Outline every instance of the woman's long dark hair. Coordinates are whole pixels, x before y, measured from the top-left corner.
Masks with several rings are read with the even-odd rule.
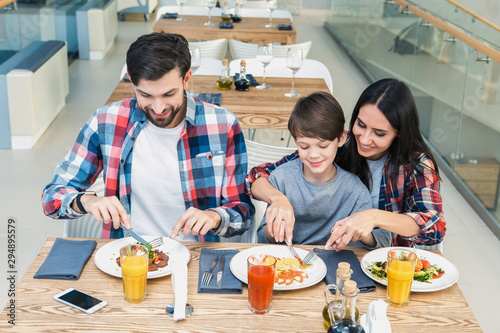
[[[370,188],[371,176],[369,168],[365,158],[360,155],[357,148],[356,140],[352,134],[353,127],[359,115],[360,108],[366,105],[375,105],[385,116],[393,128],[397,131],[397,135],[389,148],[390,160],[390,179],[395,180],[402,165],[410,164],[413,171],[421,172],[425,166],[417,165],[416,154],[425,153],[433,162],[435,170],[439,177],[437,164],[429,148],[424,141],[420,131],[418,114],[414,98],[408,86],[403,82],[389,78],[377,81],[365,89],[359,98],[353,111],[349,127],[351,134],[350,141],[347,146],[345,152],[338,160],[339,165],[345,169],[357,175],[369,189]]]

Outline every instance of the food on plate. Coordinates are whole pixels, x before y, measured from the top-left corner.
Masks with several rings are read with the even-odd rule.
[[[423,258],[417,259],[414,272],[413,280],[427,283],[431,283],[433,279],[440,278],[444,274],[444,270],[436,265],[431,265],[431,263]],[[387,280],[387,261],[377,261],[379,262],[374,262],[370,265],[367,266],[368,269],[372,276],[381,279]]]
[[[157,250],[151,250],[150,246],[148,246],[150,244],[146,244],[150,249],[149,256],[148,270],[149,272],[156,271],[160,268],[166,267],[168,265],[169,257],[169,256],[162,251],[155,249]],[[116,260],[117,265],[121,267],[120,257],[117,257]]]
[[[291,285],[295,281],[302,283],[304,279],[309,277],[305,272],[299,269],[306,268],[311,265],[301,266],[297,258],[288,258],[277,258],[275,278],[275,283],[279,284]]]

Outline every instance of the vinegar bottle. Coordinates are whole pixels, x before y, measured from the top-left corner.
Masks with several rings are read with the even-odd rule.
[[[234,23],[238,23],[242,21],[242,18],[240,10],[240,5],[238,1],[236,1],[235,10],[234,16],[233,16],[232,20]]]
[[[250,86],[250,82],[246,76],[246,62],[245,60],[241,60],[240,65],[240,72],[239,76],[237,80],[235,80],[235,89],[238,91],[248,91]]]
[[[322,315],[324,322],[325,329],[328,329],[328,327],[341,318],[343,310],[342,305],[342,290],[346,281],[350,280],[352,274],[352,270],[350,268],[350,264],[346,262],[340,262],[337,269],[336,274],[336,285],[327,285],[325,291],[325,300],[326,304],[322,311]],[[330,289],[335,288],[335,295],[332,301],[330,295]],[[359,312],[356,308],[356,321],[359,321]],[[330,307],[335,317],[330,318]]]
[[[344,283],[344,287],[342,292],[343,302],[343,314],[340,320],[336,321],[327,331],[329,333],[365,333],[365,331],[361,325],[356,321],[356,298],[359,290],[355,281],[348,280]],[[329,315],[333,316],[333,312]]]
[[[228,60],[224,58],[223,63],[223,67],[221,76],[217,81],[217,86],[219,90],[230,90],[233,82],[229,75],[229,71]]]

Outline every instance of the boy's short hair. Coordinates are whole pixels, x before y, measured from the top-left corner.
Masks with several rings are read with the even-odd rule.
[[[134,85],[138,85],[139,80],[156,81],[175,68],[179,69],[181,77],[184,78],[191,65],[191,56],[189,50],[189,45],[186,39],[182,35],[165,33],[153,33],[141,36],[131,45],[127,53],[127,69],[131,80]]]
[[[343,111],[339,103],[331,94],[324,92],[315,92],[298,100],[289,119],[288,126],[289,131],[294,138],[301,137],[317,138],[321,140],[327,140],[332,141],[342,136],[344,129],[345,119]]]

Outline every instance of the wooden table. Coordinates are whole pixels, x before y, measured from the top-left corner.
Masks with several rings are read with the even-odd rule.
[[[248,308],[247,289],[244,283],[242,294],[197,294],[197,286],[200,250],[204,247],[214,249],[244,249],[260,245],[247,243],[209,243],[187,242],[182,243],[190,250],[191,259],[188,265],[188,301],[194,308],[194,313],[183,321],[175,322],[165,314],[165,307],[174,302],[170,276],[148,280],[146,300],[139,304],[130,304],[123,300],[122,279],[108,275],[97,268],[92,257],[86,265],[79,279],[74,281],[33,279],[34,275],[46,258],[56,238],[49,238],[44,245],[16,290],[16,325],[12,326],[7,323],[8,308],[3,309],[0,331],[27,332],[70,332],[75,331],[114,332],[171,332],[175,331],[206,332],[325,332],[321,312],[324,305],[323,291],[325,286],[322,282],[308,288],[290,291],[275,291],[271,311],[264,315],[253,315]],[[401,332],[482,332],[457,284],[444,290],[430,293],[411,293],[409,306],[402,309],[388,307],[387,312],[394,333]],[[89,315],[53,300],[53,295],[71,287],[84,291],[107,301],[108,305],[96,313]],[[369,303],[377,299],[385,299],[386,287],[377,284],[376,290],[358,295],[357,306],[361,314],[365,314]],[[367,250],[362,248],[352,248],[360,260]],[[97,239],[97,249],[111,240]],[[308,251],[315,246],[297,246]]]
[[[260,90],[250,86],[250,91],[244,92],[236,91],[234,87],[234,82],[231,90],[218,90],[216,84],[217,76],[194,75],[195,91],[199,93],[223,93],[221,106],[234,113],[237,117],[242,128],[263,129],[287,129],[288,119],[298,98],[291,98],[283,95],[291,91],[291,78],[275,77],[267,77],[265,82],[273,88],[266,90]],[[324,91],[329,93],[329,89],[323,79],[310,78],[295,78],[295,91],[303,96],[309,95],[310,93],[318,91]],[[115,89],[105,104],[109,104],[127,98],[134,96],[132,84],[122,80]],[[262,77],[256,77],[257,82],[262,83]]]
[[[269,23],[269,18],[245,17],[242,22],[233,24],[234,29],[219,29],[220,18],[216,16],[212,16],[211,21],[215,26],[205,26],[204,23],[208,21],[208,16],[184,16],[187,21],[178,21],[174,19],[168,19],[160,18],[155,24],[153,28],[153,32],[163,32],[181,34],[188,40],[210,40],[222,38],[231,39],[248,42],[259,42],[289,44],[295,44],[297,32],[292,24],[292,30],[278,30],[278,24],[282,24],[289,25],[293,23],[290,19],[278,18],[273,18],[273,24],[276,28],[266,28],[265,25]]]

